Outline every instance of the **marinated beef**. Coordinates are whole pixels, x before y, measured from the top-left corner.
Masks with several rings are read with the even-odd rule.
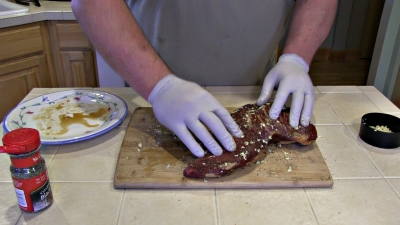
[[[314,142],[317,137],[317,132],[314,125],[311,124],[306,127],[300,126],[294,130],[289,124],[289,109],[284,109],[278,118],[273,120],[269,117],[268,112],[270,108],[269,104],[258,106],[255,104],[247,104],[237,109],[231,113],[234,120],[238,123],[244,134],[241,138],[234,137],[237,147],[234,152],[224,151],[222,155],[218,156],[207,153],[204,157],[195,159],[188,166],[184,171],[184,176],[191,178],[198,178],[219,177],[227,175],[240,168],[242,168],[253,162],[261,152],[265,152],[267,145],[272,144],[285,144],[298,143],[302,145],[308,145]]]

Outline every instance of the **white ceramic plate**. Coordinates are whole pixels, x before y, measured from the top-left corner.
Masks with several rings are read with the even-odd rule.
[[[121,123],[127,115],[127,106],[124,100],[112,94],[106,92],[91,90],[70,90],[50,93],[31,99],[20,104],[11,111],[3,120],[3,128],[6,133],[13,130],[24,127],[39,129],[42,144],[48,145],[65,144],[89,139],[103,134],[109,131]]]

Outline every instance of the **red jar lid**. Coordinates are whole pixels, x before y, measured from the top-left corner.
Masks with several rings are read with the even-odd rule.
[[[2,139],[4,146],[21,146],[25,148],[25,149],[20,152],[13,152],[13,154],[19,154],[29,152],[34,150],[38,148],[39,147],[41,142],[40,137],[39,131],[35,129],[29,128],[20,128],[15,130],[11,131],[5,135]]]

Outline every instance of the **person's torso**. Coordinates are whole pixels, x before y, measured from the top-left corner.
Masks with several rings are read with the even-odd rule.
[[[125,0],[142,29],[148,39],[174,74],[182,78],[196,82],[202,85],[256,85],[261,83],[267,72],[270,58],[284,33],[294,1],[291,0],[191,0]]]

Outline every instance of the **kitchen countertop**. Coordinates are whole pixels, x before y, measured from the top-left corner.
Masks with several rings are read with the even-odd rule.
[[[33,3],[30,3],[30,6],[25,6],[29,8],[29,11],[25,13],[14,14],[2,16],[0,16],[0,28],[10,27],[13,26],[31,23],[40,21],[51,20],[76,20],[71,8],[71,2],[59,1],[40,1],[41,7],[34,6]]]
[[[113,93],[124,99],[128,103],[129,112],[127,117],[120,126],[99,137],[78,143],[56,146],[42,146],[41,153],[46,160],[55,202],[51,207],[40,213],[22,213],[19,209],[10,176],[9,168],[10,162],[8,155],[0,153],[0,224],[202,224],[230,225],[235,224],[362,224],[400,224],[400,148],[387,150],[373,147],[363,142],[358,136],[361,115],[371,112],[383,112],[400,117],[400,110],[373,86],[317,86],[315,90],[315,107],[311,123],[316,125],[319,137],[316,142],[324,157],[334,180],[334,186],[329,188],[257,189],[144,189],[117,190],[113,188],[113,177],[119,151],[129,119],[136,107],[150,105],[130,88],[95,88]],[[206,87],[224,106],[235,107],[255,101],[260,90],[258,87]],[[25,100],[47,93],[66,89],[55,89],[41,88],[32,90]]]

